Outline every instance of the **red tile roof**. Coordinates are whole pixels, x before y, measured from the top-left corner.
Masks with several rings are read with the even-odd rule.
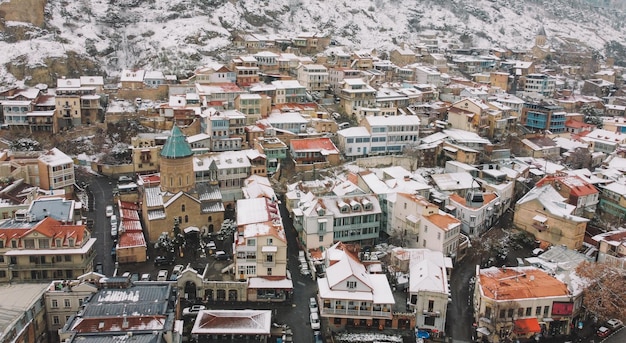
[[[455,193],[450,196],[450,200],[453,200],[458,203],[464,206],[467,206],[465,198],[464,198],[459,195]],[[483,205],[487,204],[494,200],[497,196],[495,193],[486,193],[484,194],[483,195]]]
[[[152,316],[132,317],[121,317],[91,318],[81,318],[76,321],[72,331],[80,333],[115,332],[123,332],[141,330],[162,330],[166,321],[166,317],[161,315],[150,315]]]
[[[146,246],[146,242],[144,236],[142,232],[126,232],[121,233],[118,245],[119,245],[119,248],[127,248],[141,246]]]
[[[574,128],[595,128],[595,125],[590,124],[570,119],[565,122],[565,126],[567,127]]]
[[[323,137],[321,138],[293,139],[289,142],[293,151],[306,151],[308,150],[313,151],[330,151],[333,153],[339,153],[339,151],[333,143],[330,138]]]
[[[507,300],[566,296],[570,294],[566,284],[551,276],[545,272],[539,269],[531,267],[515,268],[508,268],[502,269],[493,267],[486,269],[481,269],[479,275],[481,288],[486,297],[496,300]]]
[[[450,215],[434,214],[432,214],[428,216],[423,217],[434,224],[441,229],[445,231],[447,231],[450,227],[450,225],[456,225],[454,224],[460,225],[460,221],[454,217]]]

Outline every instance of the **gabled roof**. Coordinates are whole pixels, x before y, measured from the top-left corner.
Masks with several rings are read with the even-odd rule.
[[[333,143],[330,138],[322,137],[324,138],[291,139],[290,144],[292,150],[297,151],[318,151],[324,155],[337,154],[339,153],[338,149]]]
[[[175,125],[172,130],[172,133],[165,143],[160,153],[161,157],[170,158],[172,159],[188,157],[193,155],[192,150],[184,135],[180,129]]]
[[[410,268],[409,292],[428,291],[432,292],[445,293],[447,292],[447,282],[445,274],[445,269],[432,261],[425,259],[415,263],[411,263]]]
[[[193,334],[230,334],[259,335],[270,335],[271,323],[271,310],[202,310],[197,316],[192,331]]]
[[[555,216],[564,218],[564,219],[577,222],[586,222],[590,220],[570,214],[575,210],[575,206],[566,203],[564,198],[557,192],[551,184],[547,184],[543,186],[534,188],[524,195],[517,203],[518,205],[533,201],[539,201],[543,206],[547,212]]]
[[[331,289],[347,279],[353,276],[359,280],[371,290],[373,286],[370,281],[369,276],[363,264],[362,264],[349,252],[345,251],[345,253],[341,259],[336,263],[326,268],[326,272],[329,288]]]

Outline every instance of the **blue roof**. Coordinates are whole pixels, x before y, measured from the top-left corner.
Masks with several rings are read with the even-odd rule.
[[[192,156],[193,154],[192,150],[184,135],[180,129],[175,125],[172,130],[172,133],[165,143],[160,153],[161,157],[170,158],[180,158]]]

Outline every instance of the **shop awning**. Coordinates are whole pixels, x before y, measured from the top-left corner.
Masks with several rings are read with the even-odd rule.
[[[525,318],[523,319],[518,319],[514,321],[515,326],[514,330],[516,334],[541,333],[541,328],[538,322],[537,318]]]

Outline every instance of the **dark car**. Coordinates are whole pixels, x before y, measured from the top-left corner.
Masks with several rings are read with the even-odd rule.
[[[154,264],[155,266],[172,265],[174,264],[174,258],[162,256],[157,256],[154,261]]]
[[[218,260],[230,260],[230,255],[223,251],[217,251],[215,254],[215,259]]]

